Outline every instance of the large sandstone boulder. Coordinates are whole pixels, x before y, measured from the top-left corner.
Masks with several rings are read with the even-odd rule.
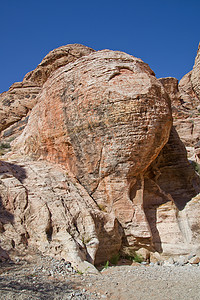
[[[135,227],[133,220],[137,215],[133,199],[132,190],[139,180],[138,186],[142,185],[141,176],[158,154],[168,140],[172,122],[169,98],[164,89],[148,66],[138,59],[124,53],[105,50],[92,54],[64,67],[57,72],[44,85],[38,103],[33,110],[28,125],[18,140],[16,146],[20,152],[38,159],[43,159],[62,164],[73,174],[86,189],[100,207],[104,207],[107,212],[114,212],[121,224],[127,228]],[[144,222],[144,229],[149,233],[144,216],[139,216]],[[137,233],[143,232],[141,225]]]
[[[36,69],[26,74],[22,82],[15,83],[10,87],[9,91],[5,92],[0,95],[0,124],[1,140],[8,142],[18,136],[27,124],[29,113],[37,102],[37,97],[40,91],[42,86],[49,76],[57,69],[71,62],[73,62],[77,59],[94,51],[94,50],[88,47],[78,44],[69,45],[60,47],[50,52],[42,61],[37,67]]]
[[[173,88],[165,81],[157,80],[152,70],[142,60],[118,51],[102,50],[79,58],[54,71],[46,81],[43,72],[37,84],[42,86],[23,133],[16,139],[12,152],[5,157],[10,162],[2,162],[0,168],[0,186],[2,215],[0,219],[2,231],[1,246],[8,251],[21,251],[32,246],[46,254],[70,259],[78,269],[93,269],[88,263],[96,264],[106,261],[126,247],[134,249],[145,248],[168,255],[186,254],[199,247],[199,238],[196,234],[199,230],[199,225],[190,211],[194,205],[197,218],[199,201],[190,200],[199,193],[200,179],[187,160],[185,149],[172,125],[170,97],[176,94],[177,80],[171,79]],[[30,73],[30,78],[34,79],[34,73]]]

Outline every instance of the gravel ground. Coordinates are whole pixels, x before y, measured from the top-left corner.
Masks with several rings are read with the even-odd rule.
[[[151,299],[174,300],[172,299],[181,300],[200,299],[200,266],[196,265],[173,266],[143,265],[140,264],[119,266],[106,268],[97,275],[88,275],[75,272],[69,262],[61,261],[46,257],[40,256],[34,261],[29,262],[21,260],[13,263],[0,263],[0,299],[5,300],[18,299],[26,300],[29,299],[36,299],[40,300],[47,299],[64,299],[89,300],[98,299],[125,300],[129,299],[146,300]]]

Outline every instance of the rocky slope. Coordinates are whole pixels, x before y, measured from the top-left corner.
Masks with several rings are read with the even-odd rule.
[[[70,260],[78,269],[96,272],[92,265],[101,263],[115,256],[120,252],[144,248],[153,253],[158,252],[164,255],[176,255],[199,251],[199,201],[200,179],[188,161],[185,148],[172,124],[171,97],[174,108],[180,100],[175,78],[158,80],[149,66],[141,60],[122,52],[106,50],[95,52],[91,49],[80,45],[71,45],[52,51],[34,71],[25,76],[24,82],[33,82],[38,89],[36,101],[31,103],[27,124],[20,136],[17,128],[18,138],[13,142],[12,151],[5,156],[0,166],[1,214],[0,218],[1,238],[1,247],[11,253],[24,250],[32,246],[46,254]],[[9,129],[4,129],[19,120],[14,117],[19,114],[20,123],[27,114],[20,114],[18,95],[8,110],[4,102],[5,98],[10,92],[1,94],[2,118],[2,137]]]

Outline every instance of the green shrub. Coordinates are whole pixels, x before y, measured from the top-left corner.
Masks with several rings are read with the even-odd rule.
[[[109,266],[109,261],[107,261],[104,266],[104,267],[106,270]]]
[[[0,143],[0,150],[8,149],[12,148],[11,147],[9,143]]]
[[[142,256],[142,255],[135,253],[134,256],[133,260],[136,262],[140,263],[144,260]]]
[[[110,258],[110,263],[114,265],[118,265],[117,264],[120,258],[120,254],[119,253],[114,255],[113,255],[111,259]]]
[[[191,164],[196,172],[200,175],[200,166],[197,162],[193,161],[190,161]]]
[[[127,247],[126,247],[124,248],[123,248],[121,253],[121,257],[131,261],[134,261],[140,263],[143,261],[144,261],[144,259],[141,254],[137,254],[136,251],[131,248]]]

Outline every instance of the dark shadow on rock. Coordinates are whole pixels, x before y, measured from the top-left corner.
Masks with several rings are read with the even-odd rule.
[[[104,224],[106,223],[103,215],[101,216],[93,215],[94,223],[95,221],[96,231],[98,236],[99,242],[98,249],[96,253],[95,260],[94,264],[95,266],[105,262],[108,260],[110,260],[112,256],[118,253],[119,253],[121,246],[122,240],[122,236],[124,235],[122,226],[121,225],[117,219],[115,219],[114,224],[113,230],[109,231],[109,232],[104,228]]]
[[[196,173],[187,158],[187,152],[184,145],[180,139],[174,127],[172,128],[169,139],[167,143],[161,151],[159,155],[149,168],[149,170],[154,178],[152,178],[157,184],[166,194],[170,194],[178,210],[183,210],[186,204],[194,197],[200,192],[200,177]],[[155,175],[157,172],[158,176]]]
[[[148,222],[149,228],[151,232],[151,251],[155,252],[156,251],[160,253],[164,252],[163,251],[161,244],[161,240],[159,232],[157,228],[157,210],[160,205],[167,203],[169,199],[166,194],[162,191],[155,181],[150,177],[152,177],[150,172],[147,172],[144,179],[144,184],[143,203],[143,207],[147,222]]]
[[[1,178],[4,173],[5,175],[4,179],[5,178],[10,176],[8,175],[16,177],[22,184],[23,182],[26,177],[26,173],[25,169],[21,166],[16,164],[3,161],[0,161],[0,177],[1,175]]]
[[[149,225],[152,236],[151,243],[152,244],[151,247],[152,247],[151,250],[152,252],[156,251],[157,252],[162,253],[163,251],[161,244],[161,240],[159,232],[157,228],[157,208],[155,207],[151,207],[153,208],[148,208],[144,209],[145,214]]]
[[[10,178],[14,177],[18,179],[22,184],[24,182],[23,181],[26,177],[26,173],[23,167],[21,167],[18,165],[10,163],[4,161],[0,161],[0,232],[2,235],[5,231],[5,224],[12,223],[10,224],[14,223],[14,216],[11,210],[10,209],[9,197],[7,189],[4,185],[3,181]],[[4,260],[9,259],[9,256],[7,252],[0,246],[0,260]]]
[[[152,235],[152,245],[157,252],[162,252],[161,240],[157,226],[157,210],[159,206],[168,202],[171,201],[175,204],[178,210],[183,210],[188,202],[200,192],[200,177],[195,172],[193,168],[187,159],[187,153],[184,145],[180,139],[174,127],[172,127],[169,139],[154,162],[150,165],[145,174],[144,197],[143,207]]]

